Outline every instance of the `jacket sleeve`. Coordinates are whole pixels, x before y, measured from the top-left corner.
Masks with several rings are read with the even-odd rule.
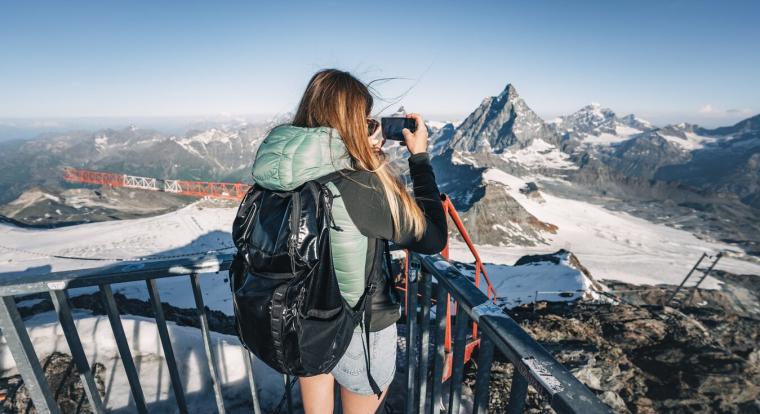
[[[413,185],[414,199],[425,216],[425,229],[421,238],[417,240],[411,230],[405,230],[399,234],[395,234],[389,206],[380,181],[373,172],[358,172],[341,181],[339,188],[349,215],[362,234],[369,237],[391,240],[401,247],[425,254],[439,253],[445,246],[447,239],[447,224],[429,155],[425,153],[419,153],[408,157],[409,170]],[[401,229],[405,228],[403,214],[401,219]]]

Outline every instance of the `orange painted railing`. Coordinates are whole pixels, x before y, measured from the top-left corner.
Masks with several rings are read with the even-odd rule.
[[[491,282],[486,269],[479,255],[475,246],[470,237],[453,204],[445,194],[441,194],[441,198],[445,214],[452,221],[463,240],[467,246],[475,261],[475,286],[480,288],[481,273],[487,284],[486,295],[495,303],[496,297],[496,293]],[[447,295],[446,320],[444,339],[445,360],[442,381],[446,381],[451,376],[452,362],[452,324],[451,320],[452,312],[450,295]],[[465,362],[469,361],[473,351],[480,343],[477,334],[477,324],[473,322],[472,335],[472,340],[466,344],[464,358]],[[405,309],[407,302],[406,292],[408,291],[408,269],[409,255],[407,250],[406,252],[403,270],[404,278],[404,287],[398,289],[405,293]],[[441,254],[444,258],[449,259],[449,239]]]

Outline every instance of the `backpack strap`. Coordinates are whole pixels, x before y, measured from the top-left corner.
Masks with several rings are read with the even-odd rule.
[[[383,240],[384,244],[384,256],[386,268],[386,274],[388,282],[392,284],[394,283],[394,275],[392,274],[393,270],[392,265],[392,257],[390,251],[389,240]]]
[[[362,339],[366,341],[365,360],[367,371],[368,381],[372,390],[380,400],[382,392],[376,382],[371,372],[370,355],[370,325],[372,312],[371,299],[371,294],[369,300],[365,300],[364,307],[364,320],[362,324],[362,329],[364,336]],[[373,282],[369,284],[372,290],[373,295],[376,287]]]
[[[372,298],[377,291],[377,281],[371,278],[379,273],[384,276],[383,272],[378,272],[378,267],[381,267],[383,262],[383,255],[385,251],[385,241],[381,239],[376,239],[374,260],[372,270],[368,278],[364,296],[363,311],[363,315],[364,319],[361,324],[363,336],[363,341],[366,341],[365,358],[365,362],[367,370],[368,381],[373,392],[380,400],[382,391],[380,389],[371,373],[370,352],[370,326],[372,315]],[[382,246],[378,245],[382,242]]]

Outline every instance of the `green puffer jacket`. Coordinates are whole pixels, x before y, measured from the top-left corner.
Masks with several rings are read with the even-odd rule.
[[[340,177],[327,184],[335,196],[332,207],[332,215],[339,230],[330,229],[330,240],[334,269],[342,295],[350,306],[355,305],[363,292],[366,279],[373,270],[386,274],[383,258],[383,239],[427,253],[433,253],[441,250],[445,244],[446,224],[440,201],[424,208],[428,226],[422,240],[415,240],[409,235],[394,235],[388,204],[378,178],[374,173],[363,171],[351,171],[344,177]],[[292,190],[306,182],[339,170],[352,168],[352,164],[344,143],[335,129],[327,127],[306,128],[289,125],[280,125],[271,130],[258,149],[252,169],[253,178],[257,184],[268,189],[280,191]],[[383,281],[378,284],[378,294],[373,295],[370,331],[377,331],[394,323],[400,316],[400,300],[391,289],[386,276],[374,279]],[[410,156],[410,170],[415,186],[415,196],[420,204],[419,196],[440,200],[427,153]],[[418,192],[418,181],[425,184]],[[373,266],[379,259],[378,266]]]

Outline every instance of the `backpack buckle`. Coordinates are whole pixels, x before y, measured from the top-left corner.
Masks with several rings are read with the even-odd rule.
[[[377,290],[377,287],[375,283],[373,282],[368,284],[368,290],[367,295],[372,297]]]
[[[412,256],[409,261],[407,275],[409,281],[417,281],[421,268],[421,264],[418,258]]]

